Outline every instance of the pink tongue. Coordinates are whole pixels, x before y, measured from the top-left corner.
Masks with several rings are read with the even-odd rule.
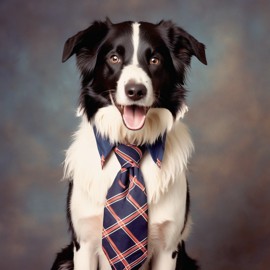
[[[135,130],[141,129],[143,127],[145,120],[145,109],[142,107],[133,105],[131,106],[124,106],[123,113],[123,119],[125,124],[128,129]]]

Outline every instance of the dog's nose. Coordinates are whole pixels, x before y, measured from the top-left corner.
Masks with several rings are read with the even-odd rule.
[[[125,92],[127,97],[132,100],[135,101],[139,100],[145,97],[147,92],[146,86],[142,84],[138,84],[131,82],[133,83],[127,83],[125,87]]]

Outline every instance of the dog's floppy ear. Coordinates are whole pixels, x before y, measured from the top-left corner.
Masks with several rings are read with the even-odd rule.
[[[79,46],[79,45],[83,39],[83,36],[86,34],[87,30],[84,30],[77,33],[77,34],[71,37],[65,42],[62,58],[62,62],[64,62],[68,60],[77,50]]]
[[[79,32],[75,35],[69,38],[65,43],[62,58],[62,62],[64,62],[68,60],[72,55],[76,53],[77,54],[84,48],[89,51],[90,54],[95,50],[106,35],[108,31],[108,19],[104,22],[95,21],[91,26],[84,30]]]
[[[176,26],[170,21],[162,21],[157,25],[159,26],[164,30],[166,31],[166,38],[169,42],[169,46],[173,52],[174,55],[187,65],[191,64],[190,63],[190,60],[193,55],[197,57],[199,61],[206,65],[207,65],[207,62],[205,52],[205,45],[201,43],[181,28]]]
[[[179,56],[182,57],[192,56],[192,55],[196,56],[199,61],[204,64],[207,65],[207,61],[205,53],[205,45],[201,43],[181,28],[178,27],[176,32],[178,41],[177,39],[178,44],[176,44],[179,50]]]

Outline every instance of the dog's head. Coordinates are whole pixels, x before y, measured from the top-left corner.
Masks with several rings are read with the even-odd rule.
[[[147,119],[151,115],[150,111],[154,108],[166,109],[175,120],[178,113],[184,110],[185,91],[184,86],[186,69],[190,64],[191,56],[196,56],[203,64],[207,64],[205,53],[205,46],[181,28],[177,27],[171,21],[162,21],[157,24],[142,22],[125,22],[113,25],[108,19],[104,22],[96,21],[88,28],[71,37],[66,41],[63,53],[63,62],[76,53],[78,67],[81,72],[82,82],[82,89],[80,101],[80,107],[87,116],[89,121],[93,120],[100,109],[113,106],[121,117],[123,125],[129,130],[135,131],[143,129]]]

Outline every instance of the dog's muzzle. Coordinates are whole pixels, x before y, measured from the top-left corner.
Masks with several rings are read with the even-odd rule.
[[[146,115],[149,109],[149,107],[143,106],[143,99],[146,97],[147,93],[147,89],[145,85],[141,83],[136,83],[132,81],[129,81],[125,86],[124,90],[125,94],[125,98],[128,104],[129,105],[124,105],[116,104],[122,116],[123,122],[128,129],[133,130],[137,130],[141,129],[144,125],[146,117]]]

